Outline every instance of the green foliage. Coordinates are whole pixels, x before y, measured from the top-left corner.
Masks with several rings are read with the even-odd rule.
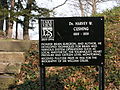
[[[16,90],[40,90],[40,87],[39,82],[40,84],[39,80],[33,81],[27,80],[29,81],[27,81],[23,84],[16,86],[10,88],[10,90],[13,88],[16,88]]]
[[[46,80],[47,85],[46,83],[47,90],[52,87],[53,88],[59,89],[58,87],[55,87],[59,85],[55,85],[57,84],[61,84],[60,87],[61,85],[64,89],[61,89],[59,90],[63,90],[65,89],[66,90],[87,90],[88,88],[87,89],[88,85],[90,87],[89,89],[92,88],[91,90],[95,90],[93,89],[95,85],[97,87],[96,83],[98,83],[98,80],[95,80],[95,77],[98,77],[98,75],[94,73],[98,73],[97,72],[95,68],[97,67],[91,66],[92,67],[88,66],[84,66],[86,67],[80,66],[67,66],[65,67],[50,67],[46,68],[46,74],[47,82]],[[89,74],[86,74],[87,73]],[[57,82],[58,80],[58,83]]]
[[[38,48],[38,44],[34,43],[31,45],[31,49],[27,52],[26,52],[25,56],[26,56],[25,62],[22,66],[20,74],[16,75],[17,79],[16,77],[16,83],[15,85],[10,87],[10,90],[15,90],[13,89],[20,90],[40,90],[40,86],[39,77],[40,73],[38,72],[40,71],[39,68],[39,55]]]
[[[15,5],[16,9],[15,7],[16,12],[14,12],[13,16],[18,18],[15,19],[15,22],[17,19],[18,23],[19,23],[23,25],[24,24],[19,22],[19,21],[23,22],[17,17],[24,16],[22,17],[28,16],[30,21],[32,19],[37,19],[42,16],[46,17],[50,15],[49,14],[50,10],[45,8],[40,8],[42,7],[37,6],[37,4],[35,0],[33,0],[32,3],[31,7],[29,8],[26,7],[28,6],[24,7],[22,3],[23,2],[15,2]],[[32,12],[34,13],[31,13]]]
[[[80,86],[75,90],[87,90],[87,89],[81,86]]]
[[[120,7],[114,7],[114,8],[110,10],[106,9],[108,10],[101,12],[103,13],[98,13],[92,16],[104,16],[105,20],[105,21],[107,24],[112,23],[119,23],[120,21]]]
[[[105,84],[108,90],[111,88],[113,89],[117,89],[115,90],[119,89],[120,85],[120,72],[119,67],[120,63],[119,61],[120,57],[119,55],[120,51],[119,50],[120,46],[119,42],[120,40],[119,35],[120,37],[120,7],[114,7],[113,9],[104,11],[103,13],[99,13],[93,16],[104,16],[105,20],[105,72],[106,70],[105,76],[106,84]]]
[[[9,14],[13,17],[8,18],[10,19],[9,20],[17,22],[21,24],[22,25],[23,25],[23,21],[20,17],[22,16],[24,18],[26,16],[30,17],[29,18],[29,20],[34,19],[38,19],[40,17],[47,17],[51,14],[48,13],[52,11],[48,10],[50,9],[44,8],[37,6],[37,4],[35,0],[32,0],[32,5],[30,6],[33,6],[29,9],[27,9],[25,5],[24,6],[22,2],[24,1],[18,1],[20,0],[16,1],[15,0],[14,10],[9,10],[6,8],[0,7],[0,16],[3,16],[3,18],[0,18],[2,20],[7,18]],[[26,4],[27,6],[27,3]],[[31,13],[32,12],[34,13]]]

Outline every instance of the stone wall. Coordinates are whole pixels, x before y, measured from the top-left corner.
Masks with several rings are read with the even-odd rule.
[[[0,43],[0,90],[8,90],[9,86],[15,83],[15,75],[19,73],[20,73],[21,66],[24,62],[25,59],[24,54],[25,52],[29,50],[33,42],[34,43],[38,43],[38,41],[32,41],[16,40],[11,40],[13,41],[9,40],[8,41],[6,40],[1,40]]]

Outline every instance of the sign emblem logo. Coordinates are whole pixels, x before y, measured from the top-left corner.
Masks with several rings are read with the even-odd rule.
[[[41,20],[41,40],[44,41],[54,41],[54,20]]]

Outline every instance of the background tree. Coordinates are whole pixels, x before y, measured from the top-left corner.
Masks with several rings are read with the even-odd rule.
[[[0,31],[3,32],[4,18],[5,20],[7,6],[7,0],[0,0]]]
[[[30,22],[34,22],[34,21],[39,19],[39,18],[44,16],[45,17],[49,17],[50,16],[50,12],[53,12],[55,9],[60,7],[64,5],[67,1],[68,0],[66,0],[61,4],[55,7],[51,10],[44,8],[40,8],[42,7],[37,6],[37,4],[35,0],[27,0],[26,8],[22,10],[26,13],[23,14],[24,19],[23,24],[23,39],[25,40],[29,40],[30,39],[29,36],[29,29],[33,29],[35,27],[31,26],[30,27]]]
[[[118,5],[119,7],[120,5],[120,0],[116,0],[116,1]]]
[[[3,8],[4,2],[1,0],[0,3],[0,10],[1,8],[0,12],[1,10],[0,15],[0,32],[4,31],[3,30],[3,26],[4,21],[3,17],[4,19],[4,15],[2,11],[2,10],[4,7]]]
[[[4,20],[6,21],[5,30],[7,38],[12,38],[13,26],[14,22],[16,22],[16,40],[18,36],[18,24],[22,24],[21,25],[23,29],[23,39],[24,39],[28,40],[29,38],[29,29],[30,29],[34,28],[30,26],[30,22],[32,21],[32,22],[38,19],[39,17],[44,16],[46,17],[49,16],[49,12],[50,12],[48,9],[39,7],[38,5],[37,7],[37,4],[35,0],[0,0],[0,31],[2,31],[3,33]]]
[[[36,1],[34,0],[26,0],[28,1],[24,0],[19,0],[15,2],[13,3],[15,3],[14,6],[14,11],[12,10],[11,12],[12,18],[10,18],[16,22],[16,40],[18,36],[18,29],[19,31],[18,26],[19,23],[22,27],[23,29],[23,38],[24,40],[28,40],[30,39],[29,36],[29,29],[33,29],[35,27],[31,26],[33,27],[30,26],[31,20],[32,22],[36,20],[40,17],[43,16],[47,16],[45,17],[49,16],[49,10],[45,8],[38,7]]]
[[[14,22],[16,22],[16,38],[15,36],[16,40],[18,36],[18,29],[19,31],[18,24],[20,24],[23,30],[23,39],[27,40],[31,39],[29,37],[29,31],[30,29],[34,29],[34,26],[31,26],[30,23],[35,21],[39,19],[37,18],[44,17],[49,17],[51,12],[53,12],[55,9],[60,7],[64,5],[69,0],[64,0],[66,1],[61,4],[57,6],[50,10],[45,8],[41,8],[40,6],[37,6],[36,0],[0,0],[0,18],[1,22],[0,20],[1,27],[0,25],[0,30],[3,31],[3,28],[4,20],[6,21],[6,25],[4,26],[6,26],[5,30],[7,37],[8,38],[12,38],[12,35]]]
[[[105,2],[110,1],[114,1],[112,0],[70,0],[69,2],[71,6],[71,4],[76,8],[78,8],[76,9],[80,11],[80,16],[84,16],[93,15],[97,13],[98,7],[99,4]],[[74,9],[74,11],[75,11],[75,10]]]
[[[14,0],[10,0],[10,2],[8,2],[8,8],[9,12],[6,20],[7,21],[6,24],[6,32],[7,38],[12,38],[13,24],[13,19],[14,7],[15,1]]]
[[[28,0],[27,3],[27,5],[25,9],[27,12],[24,16],[24,20],[23,27],[24,25],[23,30],[23,39],[25,40],[29,40],[30,39],[29,36],[29,24],[30,16],[32,9],[32,3],[35,1],[33,0]]]
[[[79,5],[81,12],[81,16],[85,16],[84,9],[84,3],[83,5],[82,0],[77,0],[79,1]]]
[[[91,15],[93,15],[97,13],[97,6],[101,3],[109,1],[115,1],[113,0],[85,0],[90,8],[89,9],[91,8]]]

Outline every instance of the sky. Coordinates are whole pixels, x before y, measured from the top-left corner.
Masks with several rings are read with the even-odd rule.
[[[74,7],[73,8],[73,4],[72,6],[70,0],[68,0],[68,2],[64,5],[56,9],[55,8],[55,13],[54,17],[71,17],[80,16],[80,12],[79,9],[78,9]],[[65,0],[36,0],[37,4],[42,7],[49,8],[47,9],[51,9],[63,3]],[[111,1],[107,2],[106,2],[99,4],[98,9],[98,10],[96,11],[101,12],[107,9],[110,9],[118,4],[115,3],[117,2]],[[35,28],[32,30],[30,30],[30,33],[29,33],[31,41],[32,40],[39,40],[39,31],[38,22],[35,22]],[[19,33],[19,39],[23,39],[21,37],[23,32],[21,31],[23,30],[20,30]],[[15,28],[14,30],[13,33],[14,31],[13,38],[15,35]],[[23,29],[21,28],[20,27],[21,27],[19,24],[19,30],[20,29]],[[52,14],[51,17],[53,17]]]
[[[65,5],[62,6],[56,9],[55,10],[56,14],[55,17],[67,17],[80,16],[80,12],[78,8],[75,8],[72,4],[74,3],[70,1],[76,1],[74,0],[68,0]],[[39,3],[39,0],[36,0],[38,4],[39,5],[43,7],[48,7],[46,8],[52,9],[52,8],[57,6],[63,3],[65,0],[41,0]],[[107,1],[109,2],[105,2],[98,5],[98,10],[96,11],[101,12],[104,10],[112,8],[112,7],[117,5],[115,1]]]

